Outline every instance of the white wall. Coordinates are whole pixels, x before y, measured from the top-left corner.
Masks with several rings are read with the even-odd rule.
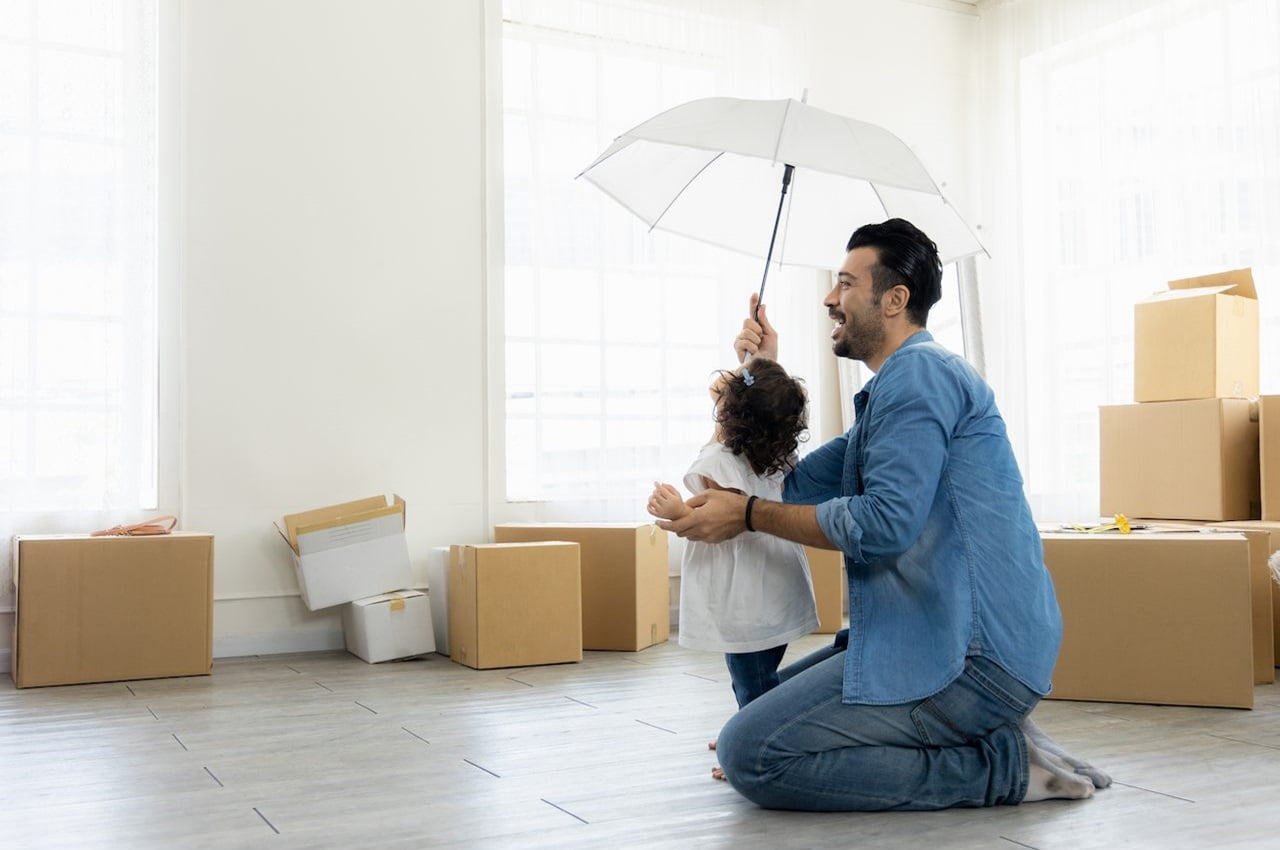
[[[978,124],[972,119],[979,54],[980,21],[970,6],[938,0],[794,0],[778,6],[778,23],[785,33],[787,49],[783,65],[796,90],[777,94],[799,98],[801,90],[807,87],[809,104],[885,127],[911,147],[969,225],[979,224],[976,170]]]
[[[484,14],[501,6],[476,0],[272,0],[187,0],[181,5],[181,208],[182,356],[182,528],[215,534],[215,655],[340,647],[338,615],[307,612],[297,595],[291,557],[272,526],[283,514],[384,492],[397,492],[407,500],[410,555],[420,576],[431,547],[489,538],[491,522],[526,517],[501,502],[501,471],[485,469],[501,445],[487,441],[486,394],[486,332],[501,334],[502,323],[485,319]],[[911,0],[796,0],[776,5],[788,44],[783,63],[798,88],[809,87],[809,103],[886,126],[912,146],[971,223],[970,161],[974,129],[967,117],[978,19]],[[12,597],[0,597],[0,666],[7,655]],[[5,533],[65,530],[0,522]]]
[[[284,514],[390,491],[406,498],[411,560],[421,574],[429,547],[485,537],[484,463],[483,98],[482,4],[469,0],[350,2],[346,0],[220,0],[186,3],[183,26],[184,402],[183,528],[216,534],[215,655],[342,645],[336,614],[307,612],[296,593],[291,556],[271,524]]]

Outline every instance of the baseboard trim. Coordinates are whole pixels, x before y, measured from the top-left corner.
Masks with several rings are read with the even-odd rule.
[[[213,649],[213,658],[225,658],[338,650],[345,649],[344,637],[340,626],[335,628],[320,630],[288,631],[214,638]]]

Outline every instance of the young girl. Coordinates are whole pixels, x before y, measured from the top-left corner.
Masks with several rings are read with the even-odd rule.
[[[818,625],[814,595],[803,546],[771,535],[747,531],[723,543],[686,542],[682,565],[678,644],[693,649],[724,652],[739,708],[779,684],[778,667],[789,641],[813,631]],[[755,358],[733,372],[720,372],[710,390],[715,406],[715,433],[684,476],[685,487],[695,493],[715,488],[780,502],[783,477],[795,462],[797,445],[806,431],[806,394],[800,382],[772,360]],[[675,521],[691,511],[673,486],[656,482],[648,503],[649,514]]]

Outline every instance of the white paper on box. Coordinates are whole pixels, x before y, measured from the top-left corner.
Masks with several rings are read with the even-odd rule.
[[[417,590],[403,590],[353,601],[343,608],[343,623],[346,646],[350,652],[371,663],[407,658],[433,652],[435,648],[431,614],[427,596]]]
[[[451,547],[434,547],[427,562],[428,584],[428,593],[435,639],[436,651],[443,655],[449,655],[448,587],[447,582]]]

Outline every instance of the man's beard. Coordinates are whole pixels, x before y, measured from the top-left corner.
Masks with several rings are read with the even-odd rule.
[[[838,338],[833,341],[833,350],[836,356],[864,362],[878,353],[883,349],[886,336],[884,326],[879,316],[869,309],[862,315],[845,313],[845,323]]]

